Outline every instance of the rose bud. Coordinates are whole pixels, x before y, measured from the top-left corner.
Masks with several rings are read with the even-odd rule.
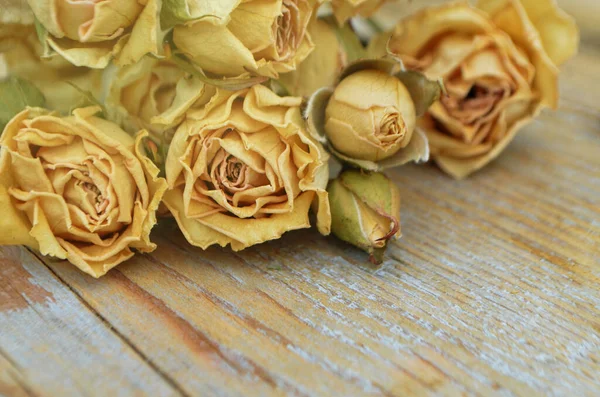
[[[426,137],[422,132],[415,128],[417,116],[422,114],[440,95],[440,85],[436,82],[429,81],[418,73],[401,71],[401,65],[393,60],[381,59],[360,61],[349,66],[342,74],[340,81],[335,88],[324,88],[316,92],[309,101],[305,113],[310,131],[320,140],[327,145],[329,150],[342,162],[371,171],[377,171],[411,162],[427,161],[429,155]]]
[[[456,178],[463,178],[480,169],[497,157],[508,145],[520,129],[547,107],[555,108],[558,103],[558,66],[577,51],[578,32],[574,21],[557,7],[553,0],[480,0],[477,9],[465,3],[454,3],[428,8],[401,21],[391,35],[375,40],[373,46],[381,48],[380,44],[386,41],[389,54],[402,60],[407,68],[421,72],[431,79],[443,79],[448,94],[432,106],[421,124],[429,139],[433,159],[446,172]]]
[[[329,184],[328,190],[331,208],[332,224],[331,232],[339,238],[365,251],[371,255],[370,261],[376,264],[381,264],[388,241],[393,237],[400,238],[400,193],[396,185],[382,173],[367,173],[355,170],[347,170]]]
[[[163,10],[163,20],[166,26],[174,25],[173,40],[175,46],[197,66],[208,74],[228,78],[241,77],[249,73],[267,77],[276,78],[282,73],[293,71],[313,50],[314,44],[307,28],[317,4],[315,0],[255,0],[228,2],[221,1],[214,4],[198,5],[196,1],[182,0],[177,7],[172,5]]]
[[[45,55],[50,55],[53,50],[75,65],[101,69],[105,68],[113,58],[118,65],[134,64],[147,53],[158,54],[162,51],[162,43],[159,19],[160,0],[134,0],[73,1],[69,0],[27,0],[42,28],[39,32],[43,43],[47,50]]]
[[[415,107],[409,92],[399,79],[384,72],[376,70],[364,70],[353,74],[342,80],[335,90],[327,105],[325,131],[330,142],[340,152],[350,157],[362,160],[378,161],[391,157],[410,142],[415,129],[416,119]]]
[[[96,117],[100,107],[75,109],[72,116],[60,117],[40,108],[28,108],[13,118],[6,127],[0,139],[0,206],[2,213],[0,220],[0,245],[26,245],[46,255],[67,260],[94,277],[99,277],[134,255],[134,251],[151,252],[157,247],[150,240],[150,232],[156,222],[156,212],[166,187],[166,181],[158,176],[159,170],[146,156],[142,149],[143,132],[135,139],[113,123]]]

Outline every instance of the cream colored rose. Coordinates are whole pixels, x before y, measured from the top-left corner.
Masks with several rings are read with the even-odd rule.
[[[575,52],[577,40],[577,30],[572,20],[558,10],[551,0],[481,0],[477,9],[463,3],[455,3],[427,9],[403,21],[397,26],[388,43],[388,52],[402,59],[408,68],[420,71],[430,78],[444,80],[448,95],[432,106],[422,125],[427,132],[433,157],[439,166],[455,178],[462,178],[483,167],[499,155],[514,137],[517,131],[539,113],[544,106],[556,107],[558,102],[557,69],[556,64],[565,60]]]
[[[121,69],[114,75],[106,76],[111,80],[110,93],[107,99],[107,105],[120,108],[128,119],[133,125],[132,130],[138,130],[143,127],[159,134],[161,129],[152,125],[152,119],[166,111],[173,103],[176,93],[176,85],[186,74],[173,63],[148,57],[142,61],[132,66]]]
[[[327,137],[335,149],[344,155],[357,159],[375,162],[389,158],[408,145],[412,138],[416,123],[416,114],[414,104],[409,92],[399,79],[384,72],[376,70],[365,70],[353,74],[342,80],[335,89],[326,109],[326,117],[325,130]]]
[[[0,205],[3,210],[0,220],[0,244],[25,244],[47,255],[67,260],[94,277],[100,277],[115,266],[133,256],[135,250],[149,252],[156,248],[150,240],[150,232],[156,221],[155,213],[166,187],[165,180],[157,177],[158,169],[140,151],[141,133],[136,141],[114,124],[94,116],[100,108],[83,108],[74,111],[71,117],[58,117],[42,109],[28,109],[16,116],[6,127],[0,140]]]
[[[175,26],[173,35],[175,46],[207,73],[222,77],[236,77],[251,73],[276,78],[281,73],[292,71],[308,56],[314,46],[307,28],[316,5],[316,0],[246,0],[239,2],[227,1],[217,5],[219,10],[204,9],[190,11],[193,20],[183,25]],[[188,7],[205,7],[188,0]]]
[[[185,72],[174,63],[168,60],[161,60],[151,57],[146,57],[136,64],[121,68],[111,68],[106,70],[104,77],[105,86],[104,93],[105,103],[110,119],[119,123],[129,132],[135,132],[144,129],[148,130],[156,142],[168,144],[172,137],[177,126],[183,119],[183,113],[204,94],[207,99],[199,104],[202,105],[215,94],[215,88],[207,85]]]
[[[160,0],[87,0],[83,1],[61,0],[27,0],[37,19],[46,30],[45,44],[75,65],[96,68],[105,68],[113,57],[117,63],[122,65],[134,63],[148,53],[158,54],[162,47],[159,18]]]
[[[317,209],[317,226],[322,233],[328,234],[330,229],[330,216],[326,190],[328,178],[328,156],[320,144],[312,139],[306,132],[300,111],[301,99],[293,97],[279,97],[264,86],[258,85],[248,89],[235,92],[220,91],[204,108],[188,111],[185,121],[176,132],[167,157],[166,172],[169,189],[165,196],[164,202],[175,218],[185,236],[191,244],[204,248],[217,244],[223,246],[230,245],[235,251],[278,238],[287,231],[310,227],[309,210],[313,202]]]
[[[309,26],[308,32],[313,39],[315,47],[314,51],[299,65],[295,71],[281,75],[279,81],[284,87],[290,95],[307,97],[311,95],[320,88],[333,86],[337,80],[339,75],[347,63],[347,59],[345,51],[338,39],[335,29],[328,23],[319,19],[315,19]]]
[[[368,17],[372,15],[383,5],[390,0],[332,0],[333,13],[340,24],[345,22],[349,19],[358,15],[365,17]]]

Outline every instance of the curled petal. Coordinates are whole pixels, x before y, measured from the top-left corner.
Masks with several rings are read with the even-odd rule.
[[[75,109],[72,116],[60,117],[42,109],[28,109],[17,116],[8,124],[0,141],[2,147],[0,166],[0,201],[6,204],[7,220],[16,233],[11,241],[0,235],[0,244],[22,243],[39,250],[42,254],[68,260],[90,275],[100,277],[112,268],[133,255],[133,249],[148,253],[156,248],[149,238],[150,231],[156,222],[156,212],[166,187],[166,181],[158,176],[159,172],[142,151],[141,139],[148,133],[141,133],[135,141],[115,124],[96,117],[100,107]]]

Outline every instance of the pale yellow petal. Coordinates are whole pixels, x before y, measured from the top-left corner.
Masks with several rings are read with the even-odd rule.
[[[515,42],[532,41],[533,37],[538,35],[548,56],[556,65],[560,65],[575,55],[579,45],[579,30],[574,19],[558,7],[556,0],[479,0],[478,7],[489,13],[496,24],[502,29],[510,33]],[[515,18],[509,18],[508,13],[516,17],[515,13],[519,15]],[[506,14],[507,18],[501,15]]]
[[[147,0],[145,7],[137,19],[129,36],[121,49],[115,59],[115,63],[119,65],[127,65],[132,64],[140,60],[144,55],[149,54],[159,55],[162,50],[162,35],[160,29],[159,14],[160,16],[160,0]]]
[[[177,26],[174,30],[173,38],[177,47],[205,71],[224,76],[238,76],[244,74],[248,69],[255,70],[257,66],[252,52],[244,46],[242,42],[225,26],[216,26],[208,22],[200,21],[187,26]]]
[[[0,152],[0,206],[3,210],[0,220],[0,245],[18,245],[23,244],[35,249],[39,248],[37,241],[29,233],[32,226],[25,214],[16,208],[7,189],[14,185],[14,179],[12,173],[9,154],[7,150],[3,149]]]

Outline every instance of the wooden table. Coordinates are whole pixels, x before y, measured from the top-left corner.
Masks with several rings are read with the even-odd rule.
[[[455,183],[432,165],[401,168],[390,173],[403,192],[403,239],[391,248],[386,261],[380,269],[367,265],[365,255],[334,239],[321,237],[314,231],[291,232],[281,240],[235,254],[226,249],[197,250],[187,245],[172,223],[163,224],[154,236],[160,247],[153,255],[140,256],[96,281],[66,263],[49,260],[23,248],[0,248],[0,396],[190,396],[194,395],[271,396],[288,394],[303,396],[415,395],[590,396],[600,394],[600,51],[590,46],[564,68],[561,111],[545,114],[522,133],[499,160],[469,180]]]

